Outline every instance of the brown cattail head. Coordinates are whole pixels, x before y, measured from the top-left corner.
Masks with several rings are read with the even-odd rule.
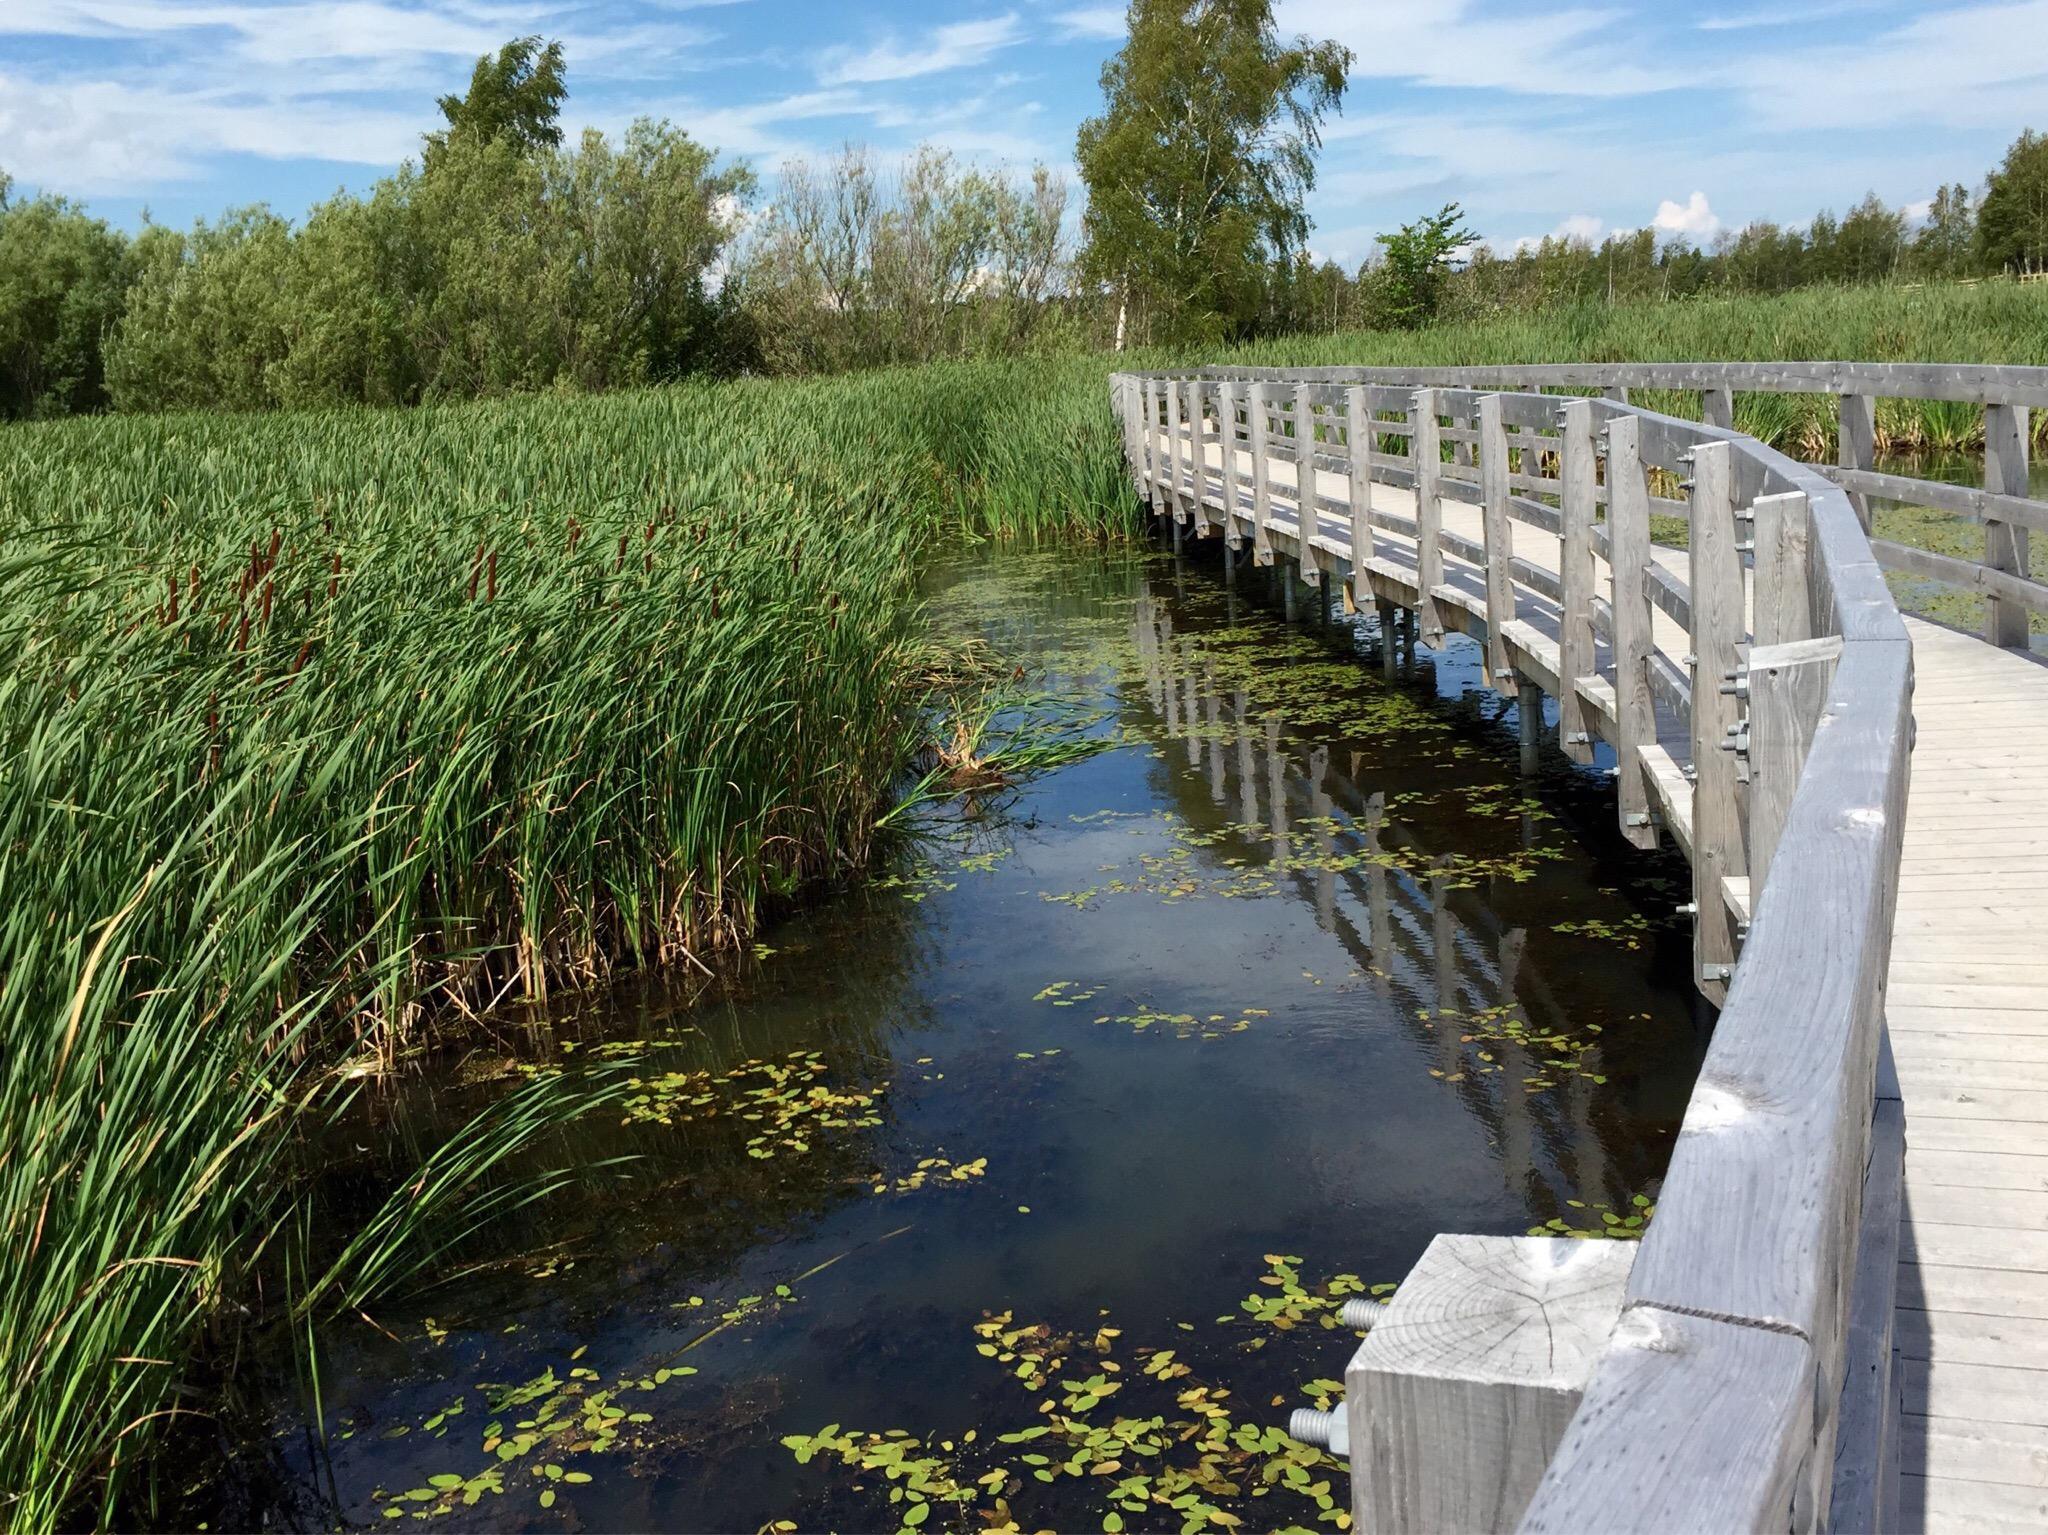
[[[274,589],[274,583],[272,579],[266,576],[262,591],[261,622],[267,628],[270,620]]]

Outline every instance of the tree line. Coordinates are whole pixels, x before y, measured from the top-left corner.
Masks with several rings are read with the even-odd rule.
[[[1352,56],[1338,44],[1279,36],[1269,0],[1132,0],[1127,43],[1102,69],[1103,110],[1078,131],[1080,195],[1042,166],[1020,176],[967,167],[931,147],[892,167],[856,146],[822,163],[789,163],[769,198],[751,173],[667,122],[639,120],[615,141],[592,130],[565,144],[566,63],[560,44],[524,37],[477,61],[466,93],[444,96],[419,156],[360,196],[341,192],[296,223],[258,206],[179,230],[151,223],[130,237],[59,195],[15,199],[0,172],[0,419],[118,410],[407,404],[545,389],[597,390],[707,373],[825,371],[961,357],[1144,344],[1211,345],[1285,333],[1409,327],[1537,307],[1779,293],[1808,284],[1948,280],[2048,267],[2048,137],[2024,131],[1978,190],[1944,186],[1917,222],[1870,195],[1839,219],[1824,211],[1803,228],[1757,222],[1703,245],[1637,229],[1592,242],[1555,236],[1505,255],[1476,242],[1454,203],[1381,236],[1371,257],[1352,269],[1311,256],[1304,199],[1314,185],[1322,121],[1342,106]]]

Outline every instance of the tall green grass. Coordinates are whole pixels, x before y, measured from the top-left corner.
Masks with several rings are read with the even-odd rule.
[[[766,903],[861,863],[896,783],[923,743],[930,663],[916,595],[921,552],[952,536],[1119,529],[1133,513],[1099,365],[959,367],[807,384],[743,384],[391,414],[115,418],[0,431],[0,1230],[11,1260],[0,1273],[0,1523],[23,1530],[134,1514],[153,1432],[173,1412],[204,1409],[181,1385],[204,1327],[276,1254],[290,1212],[298,1127],[347,1090],[336,1065],[395,1050],[444,1015],[596,980],[621,963],[687,962],[744,936]]]
[[[1278,339],[1241,348],[1229,360],[1249,365],[1449,367],[1517,363],[1846,360],[1955,362],[2048,365],[2048,285],[1989,281],[1971,286],[1812,288],[1773,298],[1748,297],[1622,306],[1599,304],[1516,314],[1410,332],[1380,332]],[[1880,400],[1877,407],[1878,447],[1884,452],[1942,454],[1982,447],[1982,410],[1956,403]],[[1737,398],[1737,427],[1787,452],[1810,458],[1833,457],[1837,410],[1830,396],[1744,395]],[[1697,417],[1697,395],[1642,390],[1631,394],[1636,404]],[[2048,412],[2035,413],[2034,440],[2048,445]]]

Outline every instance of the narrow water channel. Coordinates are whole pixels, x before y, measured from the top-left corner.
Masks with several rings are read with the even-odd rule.
[[[1605,779],[1547,750],[1533,779],[1520,774],[1511,708],[1479,688],[1475,650],[1398,655],[1386,681],[1370,622],[1284,622],[1273,579],[1136,551],[993,551],[953,560],[934,577],[934,622],[983,641],[1037,701],[1101,749],[1014,786],[930,812],[877,878],[767,932],[755,957],[717,981],[583,998],[367,1103],[337,1156],[332,1212],[381,1197],[377,1145],[432,1141],[535,1073],[631,1073],[627,1093],[549,1140],[535,1165],[583,1168],[580,1182],[501,1221],[455,1280],[322,1329],[317,1394],[284,1348],[243,1371],[245,1442],[193,1470],[193,1520],[292,1528],[381,1526],[402,1518],[498,1529],[725,1530],[1339,1528],[1349,1500],[1341,1465],[1278,1434],[1292,1408],[1326,1402],[1354,1339],[1334,1324],[1340,1300],[1397,1281],[1435,1233],[1626,1226],[1654,1195],[1705,1041],[1708,1015],[1689,985],[1682,865],[1621,844]]]

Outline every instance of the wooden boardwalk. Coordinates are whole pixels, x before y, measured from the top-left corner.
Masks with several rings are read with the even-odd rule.
[[[1532,752],[1554,699],[1558,745],[1579,762],[1613,762],[1620,833],[1643,848],[1669,836],[1692,865],[1695,983],[1722,1008],[1649,1232],[1597,1286],[1580,1281],[1569,1241],[1440,1235],[1351,1358],[1342,1415],[1295,1431],[1350,1454],[1354,1516],[1361,1531],[1896,1530],[2048,1530],[2048,947],[2029,944],[2048,885],[2048,665],[2027,650],[2029,612],[2048,612],[2048,586],[2027,574],[2027,530],[2048,536],[2048,502],[2028,493],[2029,409],[2048,409],[2048,369],[1789,362],[1121,375],[1111,381],[1136,486],[1181,537],[1224,537],[1240,559],[1289,566],[1426,643],[1460,632],[1484,647],[1483,685],[1520,697],[1524,749]],[[1983,487],[1934,483],[1878,468],[1873,422],[1880,398],[1943,400],[1983,410]],[[1740,391],[1835,395],[1838,462],[1802,465],[1732,430]],[[1871,537],[1867,498],[1935,508],[1983,526],[1984,558],[1934,554]],[[1983,638],[1899,615],[1883,571],[1964,587],[1986,604]],[[1695,390],[1699,422],[1629,403],[1630,389]],[[1571,1358],[1509,1346],[1527,1330],[1584,1337]],[[1657,516],[1689,523],[1689,550],[1651,543]]]
[[[2048,667],[2024,652],[1994,648],[1979,638],[1908,619],[1915,652],[1917,729],[1890,972],[1887,1015],[1908,1128],[1896,1325],[1904,1398],[1901,1518],[1904,1529],[1936,1532],[2048,1529],[2048,954],[2041,917],[2048,895]]]
[[[1895,1331],[1902,1398],[1900,1528],[1935,1532],[2048,1529],[2048,946],[2031,947],[2048,894],[2048,663],[1923,620],[1906,620],[1915,650],[1917,730],[1889,982],[1889,1027],[1908,1125]],[[1684,812],[1689,745],[1683,723],[1660,708],[1661,815],[1683,846],[1691,842]],[[1554,656],[1559,634],[1558,608],[1522,585],[1514,598],[1523,651]],[[1419,589],[1415,539],[1381,525],[1371,568],[1384,580]],[[1271,462],[1270,535],[1295,545],[1301,525],[1292,465]],[[1485,568],[1449,554],[1439,596],[1478,617],[1486,606]],[[1515,527],[1514,556],[1552,575],[1562,566],[1560,539],[1538,528]],[[1347,510],[1319,513],[1311,541],[1349,563],[1352,522]],[[1484,542],[1481,508],[1446,502],[1441,523],[1449,541]],[[1412,492],[1376,483],[1369,492],[1375,518],[1400,523],[1415,517]],[[1654,614],[1655,647],[1676,671],[1692,642],[1677,622]],[[1227,503],[1220,444],[1210,446],[1202,497],[1222,524]],[[1319,495],[1344,503],[1350,491],[1345,475],[1319,472]],[[1657,545],[1651,558],[1682,581],[1686,552]],[[1250,517],[1250,503],[1238,496],[1237,517]]]

